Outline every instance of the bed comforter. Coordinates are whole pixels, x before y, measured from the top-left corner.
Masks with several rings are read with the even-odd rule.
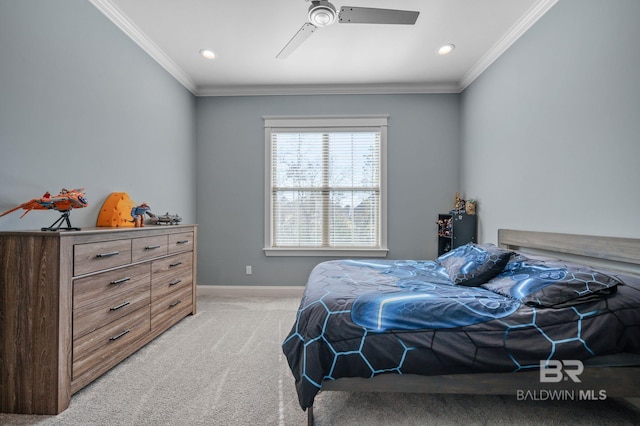
[[[543,268],[540,263],[512,256],[508,264],[500,266],[497,278],[477,282],[472,286],[460,285],[460,271],[469,265],[458,265],[458,275],[452,276],[444,261],[339,260],[320,263],[311,273],[293,326],[282,346],[295,380],[300,404],[303,409],[311,407],[323,381],[347,377],[371,377],[381,374],[407,374],[432,375],[485,372],[516,372],[540,368],[540,360],[584,360],[594,356],[625,352],[640,353],[640,282],[639,278],[612,276],[615,285],[599,286],[575,273],[568,284],[576,285],[576,278],[588,291],[570,289],[578,297],[574,302],[545,306],[539,291],[549,291],[551,286],[541,290],[540,276],[552,281],[559,279],[558,264],[553,264],[537,277],[523,275],[523,270],[530,274],[532,268]]]

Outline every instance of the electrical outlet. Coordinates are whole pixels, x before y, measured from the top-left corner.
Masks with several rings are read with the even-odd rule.
[[[250,265],[248,265],[245,267],[246,275],[251,275],[252,273],[252,266]]]

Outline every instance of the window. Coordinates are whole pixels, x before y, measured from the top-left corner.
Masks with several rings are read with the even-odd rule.
[[[265,213],[265,254],[272,256],[293,256],[334,255],[382,257],[386,255],[386,176],[385,165],[387,116],[348,116],[344,117],[265,117],[266,160]]]

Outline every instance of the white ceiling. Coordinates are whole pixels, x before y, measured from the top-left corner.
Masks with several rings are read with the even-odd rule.
[[[332,93],[456,93],[463,90],[549,9],[555,4],[558,0],[334,0],[335,7],[350,6],[413,10],[421,12],[415,25],[336,24],[319,29],[286,59],[276,59],[277,54],[307,20],[308,0],[90,0],[93,4],[136,42],[192,93],[201,96]],[[453,43],[457,47],[451,54],[442,56],[436,53],[440,45]],[[216,59],[207,61],[198,54],[203,47],[215,51]]]

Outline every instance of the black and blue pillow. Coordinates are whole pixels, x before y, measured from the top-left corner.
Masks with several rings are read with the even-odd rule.
[[[502,273],[481,286],[486,289],[517,300],[524,304],[535,307],[548,308],[557,308],[571,306],[606,297],[616,292],[618,285],[623,284],[620,280],[613,276],[584,265],[574,264],[550,260],[546,261],[532,260],[525,257],[509,262]]]
[[[471,243],[455,249],[441,256],[437,260],[445,269],[451,281],[457,285],[476,287],[480,286],[485,289],[533,307],[546,308],[558,308],[571,306],[603,298],[615,293],[618,285],[623,285],[622,281],[610,274],[595,270],[585,265],[564,262],[554,259],[546,259],[538,257],[530,258],[525,255],[502,249],[492,244],[475,244]]]
[[[499,248],[492,244],[483,244],[481,245],[470,243],[452,250],[437,258],[437,260],[446,270],[449,277],[455,284],[474,287],[482,284],[495,277],[503,271],[513,252]]]

